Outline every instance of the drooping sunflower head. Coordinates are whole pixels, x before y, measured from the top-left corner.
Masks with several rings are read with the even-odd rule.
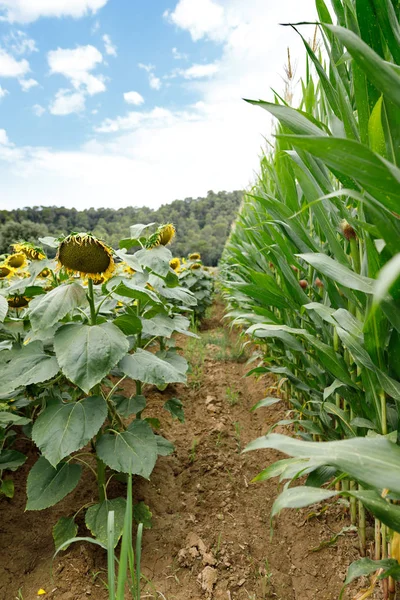
[[[51,272],[50,269],[46,268],[39,273],[38,277],[41,278],[45,279],[49,276]]]
[[[172,241],[175,235],[175,226],[171,223],[170,223],[159,226],[156,232],[149,237],[146,243],[146,248],[151,249],[157,247],[161,245],[165,246]]]
[[[10,308],[16,308],[14,309],[22,308],[26,307],[29,304],[30,298],[27,297],[22,295],[17,295],[17,294],[10,297],[9,297],[7,301]]]
[[[14,269],[19,269],[25,267],[27,263],[25,254],[21,252],[19,252],[11,255],[6,259],[5,264],[10,267]]]
[[[19,253],[23,253],[25,256],[31,260],[42,260],[46,258],[46,256],[42,248],[34,245],[29,242],[22,242],[18,243],[12,245],[15,252]]]
[[[0,279],[4,279],[10,277],[14,274],[14,269],[10,266],[5,264],[1,264],[3,265],[0,265]]]
[[[173,258],[172,258],[169,264],[170,264],[171,269],[172,269],[175,271],[179,271],[181,263],[180,264],[180,259],[177,257]]]
[[[201,257],[200,253],[193,253],[189,255],[189,259],[192,260],[200,260],[201,258]]]
[[[201,264],[199,263],[193,263],[190,267],[190,269],[195,270],[199,269],[201,268]]]
[[[78,274],[89,279],[96,280],[101,276],[106,280],[113,275],[115,267],[113,256],[112,249],[91,234],[83,233],[69,235],[60,243],[56,258],[60,267],[64,267],[70,274]]]

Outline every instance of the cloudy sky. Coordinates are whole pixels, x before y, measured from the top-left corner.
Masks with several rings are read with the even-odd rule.
[[[269,132],[271,121],[266,112],[246,104],[241,98],[272,99],[271,87],[281,91],[287,45],[298,64],[297,73],[302,72],[304,53],[296,32],[278,23],[315,20],[314,0],[0,0],[0,209],[37,205],[54,205],[81,208],[95,207],[156,206],[178,198],[202,196],[209,190],[230,190],[243,188],[252,181],[264,133]],[[306,37],[312,37],[312,28],[303,28]]]

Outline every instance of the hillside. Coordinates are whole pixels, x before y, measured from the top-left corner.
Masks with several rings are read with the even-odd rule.
[[[210,190],[205,198],[178,200],[154,210],[147,207],[129,207],[115,210],[110,208],[88,209],[82,211],[60,207],[34,207],[0,212],[0,253],[9,252],[11,243],[17,240],[37,241],[39,236],[67,234],[72,231],[88,231],[103,239],[112,246],[117,247],[119,239],[129,236],[129,228],[131,224],[156,222],[158,223],[173,222],[177,231],[177,236],[171,247],[172,252],[178,256],[184,256],[193,251],[201,252],[205,264],[216,265],[221,255],[231,224],[236,217],[242,197],[241,191],[215,193]]]

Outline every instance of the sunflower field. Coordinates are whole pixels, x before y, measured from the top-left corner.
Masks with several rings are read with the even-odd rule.
[[[396,580],[400,579],[399,554],[400,526],[400,405],[400,28],[398,3],[390,0],[334,0],[330,9],[323,0],[315,1],[320,23],[311,43],[303,36],[302,24],[292,26],[304,42],[306,67],[298,108],[290,107],[286,97],[275,96],[275,101],[247,100],[254,106],[268,111],[277,121],[273,142],[262,156],[258,180],[246,195],[223,256],[224,292],[232,322],[242,325],[261,350],[258,364],[251,372],[258,377],[270,372],[276,376],[280,395],[263,398],[256,407],[286,402],[289,414],[281,424],[294,427],[295,438],[271,432],[249,444],[247,451],[273,447],[290,456],[270,465],[255,478],[259,482],[276,476],[285,484],[273,507],[272,518],[285,508],[297,508],[339,496],[348,500],[352,523],[358,526],[361,557],[366,555],[366,522],[375,518],[374,560],[365,557],[351,566],[346,583],[357,577],[375,572],[384,579],[384,597],[394,597]]]
[[[124,497],[108,499],[106,488],[114,475],[125,480],[133,475],[149,479],[158,457],[173,453],[174,445],[156,432],[159,427],[157,415],[143,418],[142,413],[146,407],[144,384],[152,385],[162,392],[170,383],[185,383],[188,364],[176,345],[175,334],[196,337],[189,329],[197,306],[196,292],[181,283],[180,260],[173,258],[167,246],[175,235],[174,225],[166,223],[147,236],[148,225],[131,226],[131,237],[121,241],[121,248],[115,251],[91,234],[73,233],[61,239],[43,238],[40,244],[57,250],[56,260],[48,259],[42,247],[23,242],[14,244],[14,253],[4,257],[0,267],[0,367],[1,371],[0,410],[0,494],[12,499],[15,490],[11,473],[25,463],[27,456],[14,448],[19,432],[36,445],[39,456],[28,474],[26,511],[40,511],[58,503],[78,485],[84,471],[89,469],[97,480],[97,501],[86,508],[85,524],[101,545],[106,545],[109,514],[113,513],[114,547],[123,533],[127,503]],[[52,526],[56,550],[76,536],[78,529],[73,515],[64,515]],[[175,398],[165,403],[164,408],[175,418],[183,419],[182,401]],[[144,524],[149,515],[149,508],[141,502],[132,512],[136,519]],[[121,392],[124,379],[133,382],[135,393],[129,397]],[[204,270],[200,263],[191,260],[187,268],[190,273]],[[136,247],[134,254],[126,251]]]

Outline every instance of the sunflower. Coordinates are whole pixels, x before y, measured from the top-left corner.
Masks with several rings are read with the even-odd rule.
[[[169,264],[171,268],[172,269],[177,272],[180,268],[180,259],[176,257],[174,258],[172,258]]]
[[[112,254],[112,249],[91,234],[84,233],[70,234],[60,243],[57,254],[56,259],[60,268],[63,267],[71,274],[78,274],[82,277],[94,280],[98,280],[99,276],[103,277],[104,281],[111,277],[115,269],[115,265]]]
[[[50,269],[46,268],[39,273],[38,277],[41,278],[46,278],[51,274]]]
[[[27,263],[25,254],[21,252],[18,252],[8,256],[5,262],[6,265],[14,269],[19,269],[25,267]]]
[[[13,308],[22,308],[26,307],[29,303],[30,299],[22,295],[18,295],[11,296],[7,301],[10,307]]]
[[[35,246],[29,242],[22,242],[18,243],[12,245],[15,252],[19,253],[23,253],[25,256],[31,260],[42,260],[46,258],[43,249],[37,246]]]
[[[199,260],[201,259],[201,255],[198,253],[193,253],[189,255],[189,259],[192,260]]]
[[[165,246],[172,241],[175,235],[175,226],[171,223],[170,223],[159,226],[156,232],[149,237],[145,245],[147,249],[151,249],[157,247],[161,245]]]
[[[11,277],[14,273],[14,269],[11,267],[5,264],[1,264],[3,265],[0,265],[0,279],[4,279],[8,277]]]
[[[190,269],[194,270],[202,268],[201,267],[200,263],[195,263],[191,265],[190,268]]]

